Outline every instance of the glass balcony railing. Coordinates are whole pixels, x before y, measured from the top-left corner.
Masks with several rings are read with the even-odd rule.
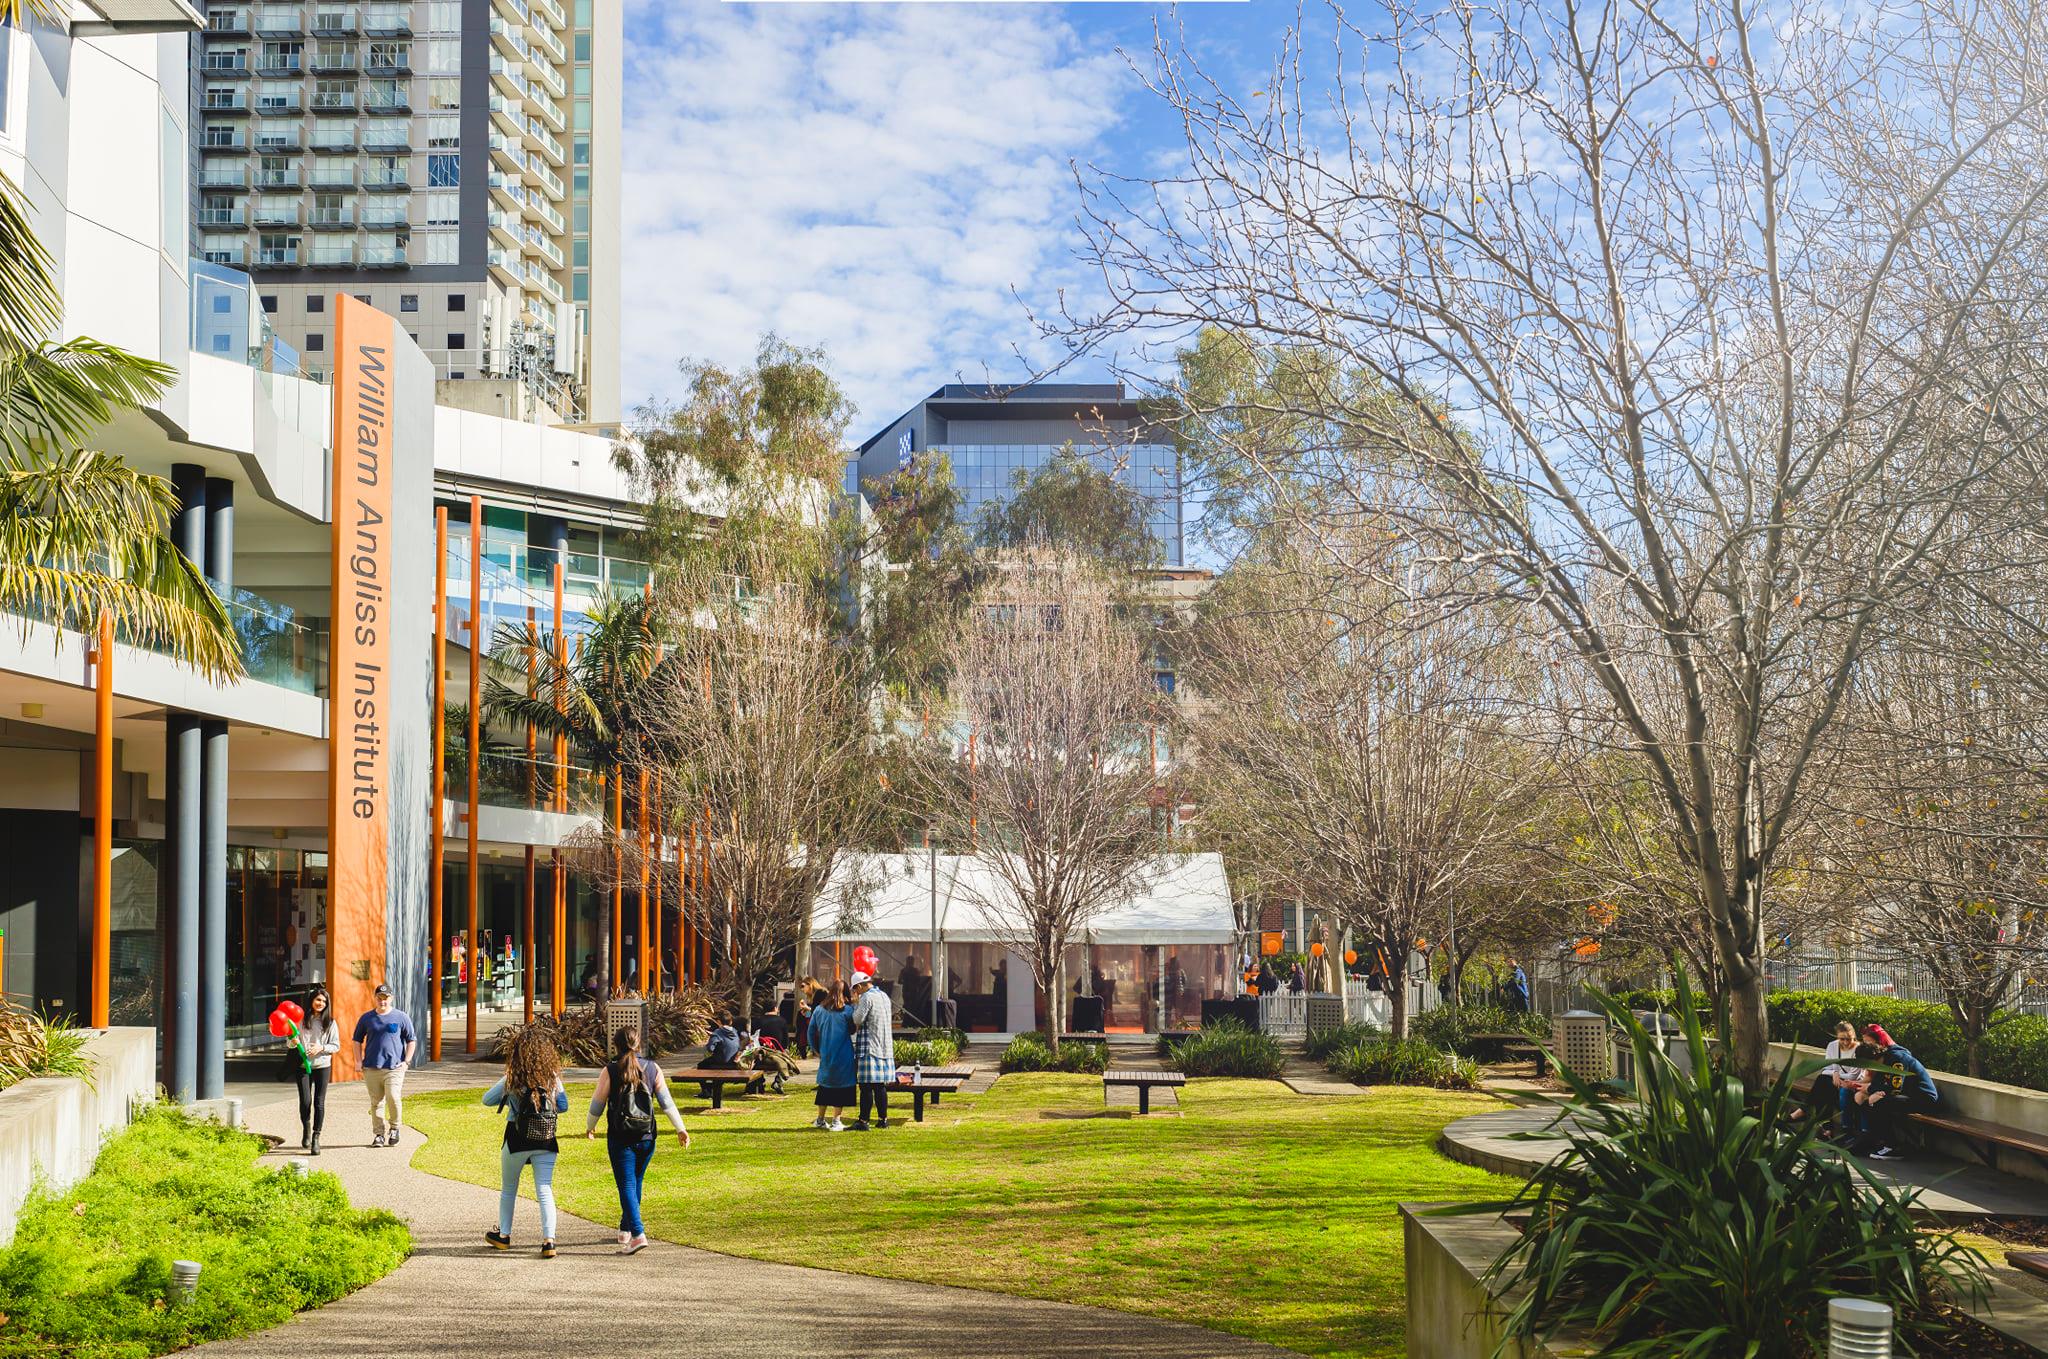
[[[298,619],[293,610],[255,592],[239,588],[223,592],[218,582],[210,582],[223,600],[240,643],[244,668],[250,680],[274,685],[307,694],[325,694],[325,630]]]
[[[543,751],[529,759],[522,748],[497,746],[487,737],[478,764],[478,801],[480,806],[555,811],[556,763]],[[565,767],[568,813],[598,816],[604,803],[603,776],[572,759]],[[467,801],[467,732],[453,727],[447,734],[444,764],[445,798],[459,804]]]

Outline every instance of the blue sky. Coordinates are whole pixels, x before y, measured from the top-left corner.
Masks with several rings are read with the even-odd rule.
[[[1173,5],[1161,3],[750,3],[721,0],[627,0],[624,108],[624,384],[627,403],[680,394],[675,362],[684,357],[743,363],[766,329],[797,343],[821,345],[860,411],[849,434],[858,441],[942,381],[1016,378],[1052,353],[1036,340],[1026,311],[1066,293],[1085,301],[1096,285],[1075,257],[1073,161],[1139,172],[1179,149],[1178,131],[1130,68],[1149,69],[1153,22],[1180,23],[1210,70],[1257,88],[1295,8],[1279,0]]]

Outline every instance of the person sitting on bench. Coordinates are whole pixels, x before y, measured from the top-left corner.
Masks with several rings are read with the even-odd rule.
[[[1861,1059],[1886,1062],[1897,1068],[1897,1090],[1871,1089],[1863,1099],[1871,1130],[1857,1148],[1875,1159],[1897,1158],[1904,1141],[1905,1123],[1909,1114],[1934,1112],[1940,1106],[1940,1092],[1924,1065],[1906,1048],[1892,1041],[1880,1026],[1873,1024],[1865,1027],[1865,1043],[1857,1050]]]

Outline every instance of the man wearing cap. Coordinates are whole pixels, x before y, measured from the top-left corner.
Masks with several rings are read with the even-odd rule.
[[[897,1078],[893,1057],[893,1015],[889,996],[875,985],[868,972],[856,970],[851,975],[851,992],[855,999],[852,1021],[856,1081],[859,1087],[860,1116],[851,1127],[858,1131],[888,1127],[887,1091]],[[868,1116],[872,1107],[878,1118],[872,1125]]]
[[[359,1017],[352,1035],[359,1047],[359,1061],[370,1102],[373,1130],[372,1147],[397,1146],[400,1137],[403,1081],[417,1047],[417,1034],[410,1017],[395,1007],[390,986],[380,983],[374,991],[374,1008]]]

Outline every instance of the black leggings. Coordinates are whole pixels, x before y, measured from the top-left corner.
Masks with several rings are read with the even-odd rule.
[[[859,1118],[868,1119],[871,1108],[884,1121],[888,1116],[888,1087],[885,1083],[865,1082],[859,1086]]]
[[[310,1120],[313,1132],[320,1132],[323,1128],[326,1096],[331,1075],[331,1068],[319,1067],[308,1072],[303,1070],[297,1076],[299,1110],[302,1125]]]

